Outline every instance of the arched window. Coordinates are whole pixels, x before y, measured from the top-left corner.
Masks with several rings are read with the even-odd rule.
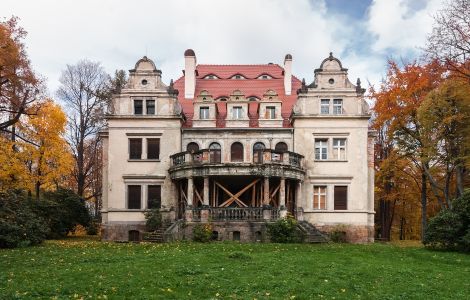
[[[239,162],[243,161],[243,146],[240,142],[236,142],[231,145],[231,161],[234,162]]]
[[[286,152],[288,151],[288,147],[286,143],[282,142],[278,142],[275,147],[275,150],[281,152]]]
[[[211,143],[209,147],[210,153],[210,162],[213,163],[220,163],[221,161],[221,147],[219,143],[213,142],[215,143]]]
[[[254,163],[262,163],[263,161],[263,152],[265,148],[265,146],[262,142],[258,142],[253,145],[253,159]]]
[[[191,152],[195,152],[199,150],[199,148],[198,144],[194,142],[190,142],[187,146],[187,151]]]

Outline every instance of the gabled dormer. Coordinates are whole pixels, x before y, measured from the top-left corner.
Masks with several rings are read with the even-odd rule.
[[[163,116],[181,116],[181,107],[177,99],[178,91],[174,87],[172,82],[168,87],[162,82],[161,71],[157,69],[154,62],[145,56],[139,59],[135,65],[134,69],[129,70],[129,78],[127,83],[120,93],[113,96],[113,102],[111,115],[116,116],[130,116],[134,118],[153,118]]]
[[[364,98],[365,89],[361,87],[360,80],[357,81],[357,85],[352,84],[348,77],[348,69],[343,67],[341,61],[330,53],[329,57],[323,60],[319,68],[314,70],[314,82],[307,85],[303,79],[301,88],[297,90],[298,99],[293,109],[294,116],[314,116],[332,118],[330,117],[338,118],[362,116],[369,117],[369,108]]]

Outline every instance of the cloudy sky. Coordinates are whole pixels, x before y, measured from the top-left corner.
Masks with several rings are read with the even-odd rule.
[[[163,79],[166,83],[181,76],[184,65],[183,51],[189,47],[195,50],[198,64],[253,64],[274,62],[282,65],[285,54],[293,54],[293,71],[298,78],[305,78],[310,83],[313,79],[313,71],[330,52],[342,60],[344,67],[349,68],[350,78],[354,83],[359,76],[363,83],[377,84],[384,74],[388,57],[407,61],[418,56],[432,25],[432,15],[441,8],[441,0],[240,0],[234,1],[212,0],[185,1],[181,0],[162,1],[72,0],[2,0],[0,17],[18,16],[22,27],[29,31],[26,41],[29,55],[37,72],[46,77],[50,93],[54,94],[59,84],[59,77],[66,64],[73,64],[84,58],[101,62],[109,74],[117,69],[131,69],[139,58],[145,55],[154,60],[163,73]]]

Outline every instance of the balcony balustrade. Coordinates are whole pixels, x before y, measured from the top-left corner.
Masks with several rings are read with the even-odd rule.
[[[247,163],[243,161],[237,162],[222,162],[221,150],[203,149],[198,151],[192,152],[187,151],[178,153],[171,156],[171,166],[174,167],[189,165],[219,164],[223,163],[234,164],[241,163]],[[265,149],[263,150],[253,152],[253,156],[252,163],[256,165],[263,164],[276,164],[285,165],[301,169],[303,162],[303,155],[288,151],[284,152],[271,149]]]
[[[201,210],[208,210],[209,214],[208,216],[210,221],[266,221],[263,214],[263,211],[268,210],[270,211],[270,218],[269,220],[273,221],[279,219],[280,215],[280,209],[272,207],[271,208],[255,207],[242,208],[238,207],[226,207],[228,208],[215,207],[203,208],[200,207],[196,208],[192,208],[192,221],[196,222],[201,221]]]

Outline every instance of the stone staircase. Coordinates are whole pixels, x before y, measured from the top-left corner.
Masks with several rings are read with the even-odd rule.
[[[330,240],[329,236],[325,233],[319,230],[314,226],[308,222],[306,221],[300,221],[298,222],[298,226],[306,235],[305,243],[322,243],[329,242]]]
[[[147,233],[144,239],[144,241],[148,242],[157,243],[162,243],[165,241],[164,238],[164,234],[167,229],[172,225],[172,222],[166,221],[164,221],[161,227],[155,231]]]

